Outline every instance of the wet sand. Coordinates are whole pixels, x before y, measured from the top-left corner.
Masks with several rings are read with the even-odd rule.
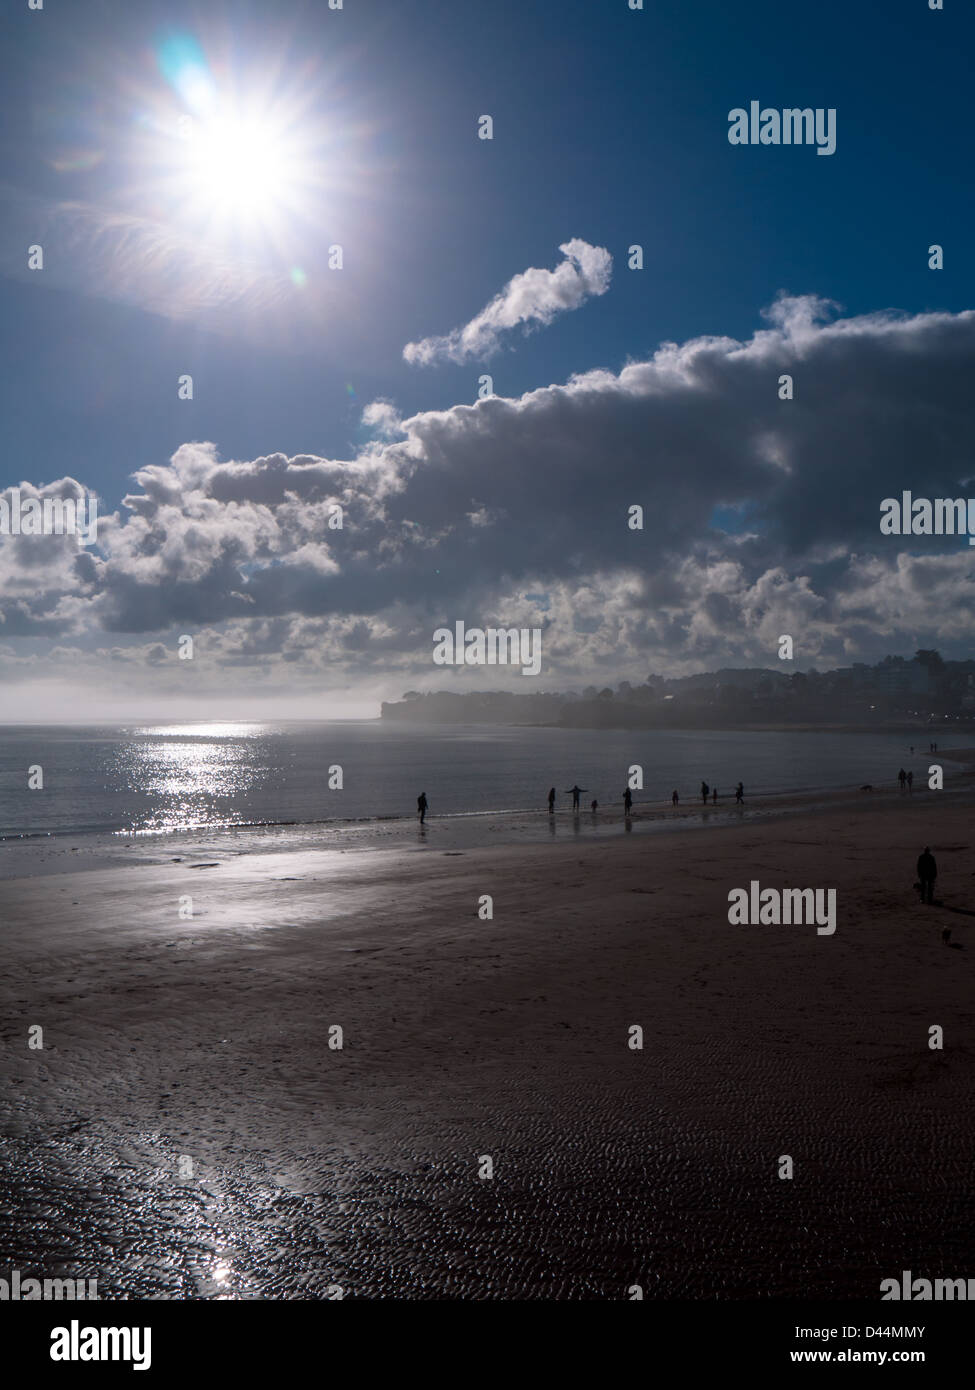
[[[616,834],[454,850],[433,823],[411,849],[241,851],[240,836],[212,836],[182,859],[6,879],[0,886],[5,969],[0,987],[0,1269],[98,1279],[101,1297],[324,1297],[332,1284],[361,1298],[624,1298],[634,1282],[650,1297],[877,1297],[880,1280],[908,1269],[930,1276],[968,1276],[972,1246],[975,852],[969,797],[864,797],[822,811],[652,836]],[[764,886],[837,888],[838,929],[728,925],[728,891],[754,879]],[[927,842],[939,858],[939,905],[924,908],[912,890],[914,858]],[[27,1048],[29,1026],[44,1027],[44,1050]],[[928,1049],[930,1025],[944,1028],[944,1051]],[[493,921],[477,916],[482,894],[494,897]],[[642,1052],[627,1046],[632,1024],[644,1028]],[[794,1159],[794,1179],[778,1178],[780,1155]],[[193,919],[178,916],[185,895],[192,895]]]

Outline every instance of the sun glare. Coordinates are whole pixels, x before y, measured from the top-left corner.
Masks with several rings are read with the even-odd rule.
[[[319,92],[304,79],[284,85],[278,66],[269,63],[262,75],[252,68],[211,67],[199,42],[189,34],[176,34],[160,44],[157,62],[169,89],[144,116],[144,140],[137,153],[141,176],[132,191],[185,231],[258,251],[264,242],[283,248],[296,227],[314,216],[324,185],[324,128],[314,105]]]
[[[191,127],[186,143],[186,186],[189,199],[201,211],[250,219],[271,213],[281,201],[290,199],[301,173],[286,147],[260,121],[232,116],[196,123]]]

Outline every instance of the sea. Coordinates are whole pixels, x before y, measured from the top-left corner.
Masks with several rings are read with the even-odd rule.
[[[701,781],[717,788],[722,805],[734,801],[734,786],[742,780],[746,797],[803,797],[868,784],[894,786],[900,766],[913,772],[917,788],[926,787],[931,734],[832,732],[566,730],[546,727],[438,726],[366,721],[199,723],[102,726],[0,726],[0,839],[58,835],[112,834],[134,836],[266,826],[362,827],[415,818],[417,796],[427,793],[430,821],[545,812],[548,789],[555,785],[559,812],[572,808],[567,789],[578,783],[585,812],[596,799],[602,808],[618,810],[633,767],[642,768],[642,786],[633,791],[634,809],[668,807],[675,788],[683,806],[699,800]],[[949,775],[951,748],[971,745],[971,734],[938,735],[939,757]]]

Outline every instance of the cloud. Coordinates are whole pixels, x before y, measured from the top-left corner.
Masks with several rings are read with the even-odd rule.
[[[296,284],[284,270],[269,270],[256,258],[206,241],[166,221],[156,221],[118,209],[75,200],[46,200],[0,183],[0,275],[42,289],[54,289],[129,306],[172,320],[192,323],[195,329],[256,343],[264,350],[297,351],[315,343],[320,347],[323,315],[348,338],[361,311],[353,291],[338,274],[314,273],[306,283]],[[43,271],[28,270],[27,247],[40,244],[44,254]]]
[[[15,649],[3,669],[39,659],[42,644],[68,635],[85,650],[110,652],[152,639],[130,677],[217,689],[246,669],[248,689],[296,691],[339,680],[394,692],[432,679],[432,631],[443,623],[542,627],[546,687],[774,661],[781,632],[795,637],[802,664],[839,665],[937,645],[947,655],[970,655],[975,586],[975,552],[957,538],[881,536],[879,503],[905,489],[926,496],[963,496],[972,473],[970,383],[975,375],[975,313],[877,314],[841,319],[814,297],[782,298],[750,339],[714,337],[664,345],[648,360],[582,373],[559,385],[400,419],[385,402],[366,409],[374,426],[396,425],[397,437],[371,441],[352,459],[272,455],[225,462],[213,443],[185,443],[167,463],[139,469],[118,513],[101,521],[98,547],[82,555],[63,537],[0,537],[0,644]],[[195,635],[195,663],[175,661],[176,635]],[[795,399],[777,397],[782,372],[794,376]],[[644,531],[626,525],[633,504],[644,507]],[[497,669],[456,678],[500,681]],[[341,507],[342,529],[329,525]]]
[[[365,427],[373,430],[383,438],[389,439],[403,433],[401,416],[393,404],[383,400],[378,400],[369,404],[363,409],[362,422]]]
[[[532,267],[514,276],[500,293],[468,324],[443,336],[431,337],[407,344],[402,351],[405,360],[414,365],[429,365],[444,357],[460,364],[474,357],[486,359],[500,349],[502,333],[523,324],[548,325],[558,314],[578,308],[590,297],[604,294],[609,288],[612,270],[612,256],[605,248],[595,247],[581,239],[575,238],[559,246],[564,258],[554,271]]]
[[[198,238],[181,235],[162,223],[78,201],[47,201],[0,184],[0,226],[23,233],[3,238],[7,249],[0,258],[0,272],[22,280],[28,277],[26,251],[27,242],[43,245],[45,252],[43,283],[128,304],[171,318],[201,320],[224,308],[255,316],[295,299],[285,276],[272,276],[239,257],[223,256],[202,247]]]

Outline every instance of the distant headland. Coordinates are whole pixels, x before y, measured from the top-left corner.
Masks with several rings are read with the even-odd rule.
[[[649,675],[645,683],[636,685],[624,680],[614,688],[589,686],[584,691],[517,693],[502,691],[447,692],[406,692],[400,701],[382,703],[381,718],[416,723],[491,724],[585,728],[658,728],[799,727],[868,729],[894,725],[913,727],[975,726],[975,660],[944,661],[936,650],[921,650],[911,659],[891,655],[874,665],[860,663],[824,672],[813,669],[792,673],[766,668],[725,669],[677,678]]]

